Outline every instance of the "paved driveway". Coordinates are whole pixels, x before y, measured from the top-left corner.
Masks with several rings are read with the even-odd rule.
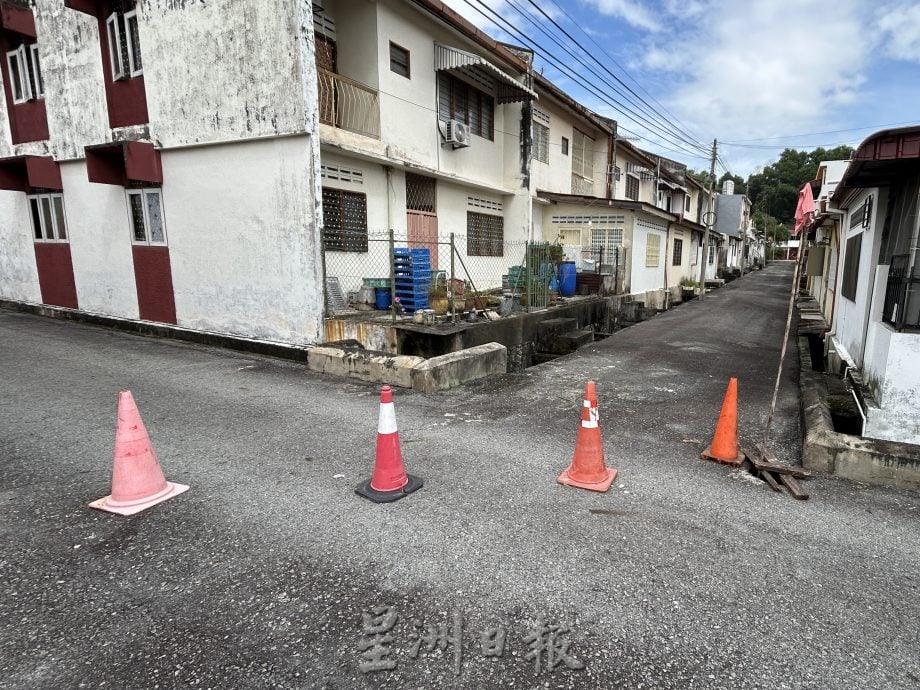
[[[424,489],[393,505],[372,505],[352,492],[372,469],[378,400],[374,386],[314,374],[292,364],[0,311],[0,688],[514,687],[519,688],[915,688],[920,686],[920,496],[833,480],[811,480],[811,501],[797,502],[697,457],[711,435],[728,376],[739,377],[741,437],[747,443],[759,437],[769,400],[785,314],[791,267],[780,264],[542,367],[431,396],[396,391],[396,408],[407,466],[426,480]],[[85,505],[108,492],[117,390],[131,388],[169,479],[190,484],[192,490],[131,519],[94,511]],[[571,458],[586,378],[597,380],[604,448],[620,475],[608,495],[559,486],[554,480]],[[773,447],[783,460],[797,461],[799,434],[794,351],[782,388]]]

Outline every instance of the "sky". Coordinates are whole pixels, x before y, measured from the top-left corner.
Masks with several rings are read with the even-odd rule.
[[[535,67],[555,84],[594,111],[617,120],[624,137],[640,137],[635,144],[698,169],[709,169],[708,150],[714,138],[719,140],[719,168],[745,177],[775,160],[785,147],[807,150],[844,144],[854,146],[876,130],[920,123],[920,2],[916,0],[643,0],[446,0],[447,4],[496,39],[537,49]]]

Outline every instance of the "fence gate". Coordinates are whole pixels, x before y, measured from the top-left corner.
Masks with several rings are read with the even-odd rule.
[[[430,249],[431,265],[432,270],[438,268],[438,225],[436,211],[436,180],[432,178],[406,173],[406,182],[407,229],[409,246],[415,248],[426,248]]]

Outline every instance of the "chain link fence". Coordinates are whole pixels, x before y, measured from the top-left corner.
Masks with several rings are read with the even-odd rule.
[[[562,261],[570,262],[583,274],[613,273],[619,269],[619,252],[607,257],[603,248],[521,241],[505,241],[486,232],[472,236],[467,234],[423,235],[409,231],[389,231],[338,230],[323,233],[326,317],[365,311],[390,312],[394,320],[399,314],[411,314],[421,309],[433,309],[438,315],[451,314],[456,318],[471,310],[493,309],[503,316],[518,310],[533,311],[548,308],[560,291]],[[595,293],[599,281],[585,281]]]

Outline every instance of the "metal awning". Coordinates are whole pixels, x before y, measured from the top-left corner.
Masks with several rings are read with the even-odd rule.
[[[495,95],[499,104],[520,102],[539,98],[537,94],[530,88],[519,82],[496,66],[480,56],[435,42],[435,70],[456,72],[462,74]]]

